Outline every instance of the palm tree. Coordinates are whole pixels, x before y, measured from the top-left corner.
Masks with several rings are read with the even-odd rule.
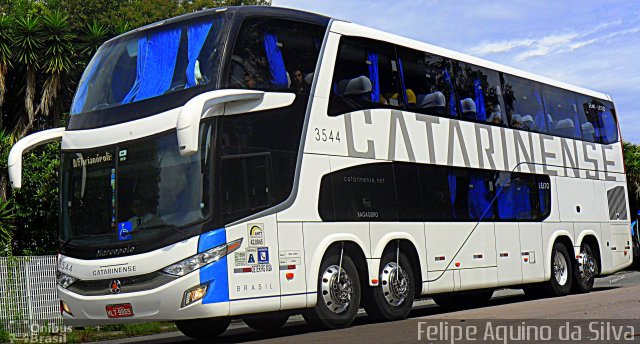
[[[109,37],[109,31],[106,26],[101,24],[94,19],[90,24],[89,22],[83,36],[81,37],[81,41],[78,45],[79,52],[87,59],[90,59],[97,50]]]
[[[35,120],[35,115],[34,102],[36,91],[36,73],[38,69],[43,43],[43,34],[42,25],[38,17],[27,16],[16,19],[13,39],[16,50],[15,54],[16,60],[24,66],[26,70],[26,81],[24,102],[27,118],[21,117],[15,132],[19,132],[21,137],[25,135],[31,128]]]
[[[43,87],[41,100],[36,113],[41,113],[46,116],[53,114],[53,123],[57,123],[62,108],[61,104],[54,103],[60,98],[61,84],[62,77],[70,72],[73,67],[71,57],[75,53],[73,44],[74,36],[71,32],[68,17],[68,16],[56,11],[49,14],[44,17],[44,30],[46,34],[44,41],[45,50],[43,68],[48,75]]]
[[[13,43],[11,35],[13,19],[7,15],[0,15],[0,128],[3,128],[3,115],[1,109],[4,102],[4,98],[6,90],[6,76],[9,68],[12,66],[11,61],[12,56],[11,47]]]

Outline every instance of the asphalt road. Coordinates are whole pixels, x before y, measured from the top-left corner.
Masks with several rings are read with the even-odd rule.
[[[529,332],[522,339],[537,339],[528,342],[596,342],[619,343],[624,341],[624,335],[629,340],[640,343],[640,271],[623,271],[611,276],[597,279],[592,293],[547,299],[533,299],[526,297],[521,290],[497,290],[488,306],[478,308],[453,310],[437,306],[430,299],[417,301],[408,319],[394,322],[376,323],[369,320],[362,310],[351,328],[331,331],[313,331],[300,316],[293,316],[283,328],[274,333],[257,332],[249,328],[241,321],[233,321],[229,328],[216,342],[229,343],[391,343],[423,342],[428,343],[461,343],[457,336],[461,330],[472,342],[517,343],[526,343],[508,336],[508,330],[512,330],[513,334]],[[182,335],[178,332],[100,343],[104,344],[127,343],[146,344],[199,343]],[[548,326],[554,338],[546,340],[543,326]],[[474,336],[468,336],[474,327],[478,333]],[[542,337],[532,338],[537,334]]]

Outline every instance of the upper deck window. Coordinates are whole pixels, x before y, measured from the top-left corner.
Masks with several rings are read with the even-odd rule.
[[[236,42],[230,62],[229,75],[227,84],[229,88],[254,89],[269,91],[278,91],[291,92],[305,96],[309,95],[320,50],[325,31],[324,27],[317,25],[287,20],[268,18],[250,18],[244,22]]]
[[[136,102],[201,85],[206,85],[217,75],[220,47],[223,43],[224,19],[220,16],[212,16],[195,20],[160,26],[124,36],[107,43],[100,48],[86,69],[82,77],[71,108],[71,114],[83,113]]]

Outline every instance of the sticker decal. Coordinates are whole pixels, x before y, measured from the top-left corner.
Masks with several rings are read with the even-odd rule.
[[[239,251],[241,252],[235,252],[234,254],[235,266],[238,267],[245,266],[246,264],[246,253],[243,251]]]
[[[132,230],[132,226],[131,222],[126,221],[128,222],[122,222],[118,224],[118,240],[121,241],[127,241],[132,239],[132,233],[131,235]]]
[[[252,273],[269,272],[273,270],[272,265],[268,264],[257,264],[259,265],[254,265],[250,267],[238,267],[234,268],[234,273]]]
[[[248,226],[249,246],[254,246],[252,247],[261,246],[265,246],[264,239],[264,237],[263,224],[248,224]]]
[[[269,262],[269,257],[268,248],[266,247],[261,247],[257,249],[258,257],[258,264],[268,264]]]
[[[253,265],[257,264],[257,249],[255,248],[247,248],[246,251],[246,264],[244,265]]]

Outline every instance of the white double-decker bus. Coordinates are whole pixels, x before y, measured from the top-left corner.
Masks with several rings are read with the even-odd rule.
[[[431,297],[440,305],[483,303],[498,288],[524,288],[527,293],[554,296],[591,290],[595,276],[610,274],[631,264],[631,242],[621,141],[613,103],[609,96],[362,26],[309,13],[269,7],[241,7],[204,11],[163,21],[114,38],[100,48],[85,71],[75,96],[68,127],[32,134],[14,145],[9,162],[12,187],[21,187],[21,154],[40,144],[61,138],[61,195],[59,241],[59,293],[64,321],[73,326],[171,320],[189,337],[210,338],[223,332],[232,318],[243,318],[254,329],[273,329],[283,324],[291,313],[302,313],[310,323],[331,329],[350,325],[361,305],[371,317],[386,320],[406,318],[416,297]]]

